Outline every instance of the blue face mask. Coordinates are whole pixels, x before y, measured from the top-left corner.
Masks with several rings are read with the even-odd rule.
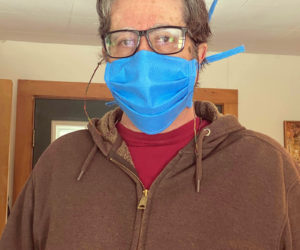
[[[192,107],[192,101],[197,71],[198,63],[196,59],[190,61],[177,57],[162,55],[149,51],[140,51],[131,57],[120,59],[111,63],[107,63],[105,74],[105,80],[116,102],[127,115],[136,127],[143,132],[149,134],[157,134],[168,128],[171,124],[186,107]]]

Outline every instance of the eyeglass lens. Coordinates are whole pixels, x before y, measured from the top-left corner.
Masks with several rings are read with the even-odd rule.
[[[156,28],[148,31],[146,36],[150,47],[156,52],[160,54],[172,54],[181,51],[184,45],[185,37],[185,33],[183,29],[177,28]],[[133,55],[139,45],[139,40],[140,40],[138,31],[116,31],[118,32],[109,33],[105,38],[105,43],[107,52],[110,56],[115,57],[127,57]]]

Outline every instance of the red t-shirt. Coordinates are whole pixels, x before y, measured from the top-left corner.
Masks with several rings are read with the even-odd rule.
[[[116,126],[121,136],[128,146],[132,159],[140,179],[148,190],[155,179],[169,162],[172,159],[177,155],[178,151],[188,144],[194,137],[194,120],[191,121],[176,129],[166,133],[151,135],[139,132],[135,132],[125,127],[119,122]],[[196,120],[196,126],[197,130],[202,129],[210,123],[206,120],[202,120],[201,125],[199,117]]]

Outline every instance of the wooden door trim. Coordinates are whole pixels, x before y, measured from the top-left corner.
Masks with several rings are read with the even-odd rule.
[[[194,100],[209,101],[217,105],[222,105],[223,107],[223,113],[226,114],[231,114],[237,117],[238,117],[238,90],[236,89],[223,89],[203,88],[196,88],[194,94]]]
[[[11,116],[12,106],[12,86],[13,84],[11,80],[0,79],[0,105],[1,109],[0,116],[0,129],[1,133],[0,146],[0,237],[6,223],[7,217],[8,195],[8,179],[9,159],[10,137]]]
[[[84,99],[87,83],[64,82],[40,81],[26,80],[18,80],[18,87],[17,108],[16,127],[15,152],[14,174],[13,203],[24,186],[24,185],[32,170],[32,153],[34,121],[34,104],[35,98],[67,99]],[[107,88],[104,84],[92,84],[89,89],[87,99],[91,100],[100,99],[112,100],[112,96]]]
[[[34,117],[34,102],[35,98],[66,99],[84,99],[85,95],[86,83],[66,82],[41,81],[25,80],[18,80],[18,87],[16,130],[15,153],[14,180],[13,201],[14,202],[24,185],[32,170],[32,152]],[[195,91],[194,99],[199,100],[207,100],[217,104],[223,105],[225,113],[230,113],[237,116],[238,112],[238,94],[237,90],[219,89],[197,89]],[[87,99],[92,100],[90,99],[113,100],[112,96],[105,84],[91,84],[88,94]]]

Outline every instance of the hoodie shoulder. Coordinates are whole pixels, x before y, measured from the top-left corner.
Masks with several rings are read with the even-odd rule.
[[[296,182],[300,182],[300,170],[299,166],[295,161],[289,154],[284,147],[281,146],[277,141],[266,135],[255,131],[245,129],[238,133],[241,133],[243,138],[252,150],[252,156],[260,158],[264,162],[266,166],[270,166],[275,171],[277,171],[273,168],[280,168],[283,174],[285,180],[285,184],[287,189]]]
[[[87,156],[93,147],[94,143],[90,134],[87,129],[85,130],[81,130],[70,133],[59,138],[49,145],[49,146],[43,153],[34,167],[33,172],[34,177],[43,176],[52,175],[59,172],[61,173],[65,173],[67,172],[77,174],[81,166],[84,162]]]
[[[42,156],[45,154],[56,154],[60,155],[64,153],[69,152],[81,150],[88,147],[88,148],[92,147],[93,143],[92,137],[87,129],[83,129],[85,130],[79,130],[62,136],[49,145],[48,147],[45,151]]]
[[[255,131],[246,129],[246,130],[243,131],[244,133],[245,138],[256,141],[257,145],[261,145],[261,147],[265,147],[275,151],[282,155],[282,156],[287,158],[291,158],[290,156],[284,147],[278,142],[274,139],[262,133]]]

